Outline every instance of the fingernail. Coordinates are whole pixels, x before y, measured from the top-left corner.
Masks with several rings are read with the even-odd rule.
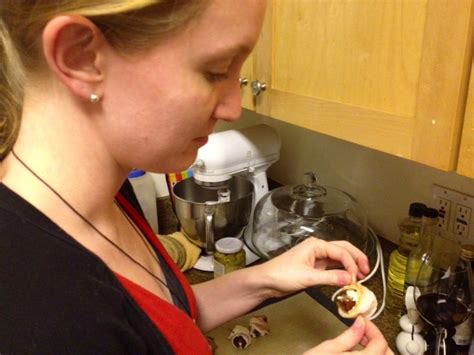
[[[354,328],[358,330],[361,329],[363,329],[365,326],[365,322],[363,318],[363,317],[358,316],[354,324]]]
[[[368,343],[368,338],[365,336],[361,339],[360,344],[365,347]]]
[[[344,272],[344,273],[339,274],[338,279],[338,285],[344,286],[345,285],[349,284],[351,281],[351,277],[348,273]]]

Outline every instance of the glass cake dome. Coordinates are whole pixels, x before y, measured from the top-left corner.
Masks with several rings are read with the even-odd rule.
[[[355,199],[347,193],[336,188],[320,185],[316,176],[313,172],[304,173],[304,184],[279,187],[269,192],[260,199],[254,210],[250,233],[245,234],[246,243],[250,249],[262,258],[269,259],[282,253],[310,236],[314,236],[329,241],[344,240],[348,241],[366,253],[368,248],[367,219],[365,213]]]

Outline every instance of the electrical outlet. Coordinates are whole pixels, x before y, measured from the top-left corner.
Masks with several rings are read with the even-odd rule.
[[[467,239],[469,234],[469,230],[471,218],[471,208],[458,203],[456,206],[454,224],[454,230],[455,234],[463,240]]]
[[[435,201],[435,205],[434,207],[438,210],[439,214],[438,221],[439,219],[438,226],[444,230],[448,230],[449,229],[449,225],[451,210],[451,201],[445,198],[439,196],[435,196],[437,197],[434,197]]]
[[[439,210],[439,225],[442,229],[453,232],[462,243],[470,242],[474,244],[474,225],[471,229],[471,224],[474,224],[473,214],[474,206],[474,197],[457,191],[452,190],[442,186],[434,185],[433,188],[433,207]]]

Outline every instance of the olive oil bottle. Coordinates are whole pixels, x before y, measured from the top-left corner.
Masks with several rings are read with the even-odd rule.
[[[387,300],[386,308],[393,314],[400,315],[404,309],[404,290],[407,261],[408,257],[413,250],[418,246],[421,227],[421,223],[423,212],[426,208],[426,205],[419,203],[411,203],[409,210],[409,216],[402,221],[399,225],[400,235],[400,243],[398,248],[391,253],[390,257],[388,273]]]

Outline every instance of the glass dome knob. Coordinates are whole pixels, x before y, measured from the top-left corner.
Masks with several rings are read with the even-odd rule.
[[[305,172],[303,179],[303,185],[296,186],[293,190],[294,195],[306,199],[310,199],[315,198],[326,195],[327,192],[325,188],[320,185],[318,176],[313,172]]]

